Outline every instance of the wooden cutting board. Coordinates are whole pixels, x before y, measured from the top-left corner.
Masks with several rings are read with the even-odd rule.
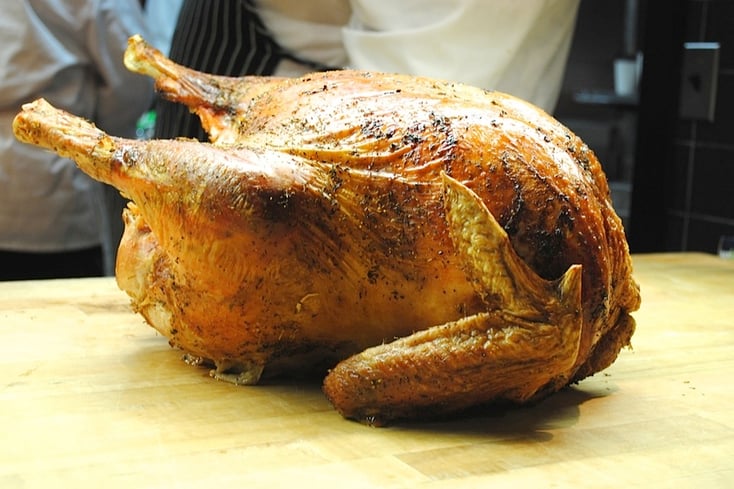
[[[111,278],[0,283],[0,431],[0,488],[96,486],[108,488],[177,487],[490,487],[734,487],[734,317],[734,262],[703,254],[636,255],[636,274],[644,298],[632,349],[623,351],[613,367],[530,408],[487,411],[445,422],[411,423],[375,429],[342,419],[322,395],[318,382],[283,380],[253,387],[237,387],[212,380],[205,369],[184,364],[180,355],[128,308],[128,300]]]

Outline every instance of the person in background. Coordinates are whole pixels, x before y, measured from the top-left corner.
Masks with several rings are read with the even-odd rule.
[[[5,2],[0,20],[0,276],[1,280],[95,276],[112,273],[115,253],[122,231],[121,212],[124,201],[115,190],[94,181],[78,170],[73,162],[14,140],[11,122],[23,104],[43,96],[53,105],[93,121],[102,129],[116,136],[134,137],[137,118],[151,105],[153,97],[152,82],[145,77],[129,72],[123,65],[123,53],[130,35],[138,33],[144,36],[148,34],[139,0],[27,0]]]
[[[178,15],[183,0],[146,0],[144,3],[144,13],[146,21],[149,27],[149,37],[145,38],[148,43],[167,55],[169,52],[171,41],[176,24]]]
[[[299,76],[317,70],[347,68],[413,74],[467,83],[478,87],[511,93],[552,112],[558,99],[580,0],[363,0],[251,0],[183,0],[170,50],[170,57],[181,64],[204,72],[234,76],[252,75]],[[206,140],[198,120],[185,107],[161,101],[157,108],[156,137],[188,136]]]

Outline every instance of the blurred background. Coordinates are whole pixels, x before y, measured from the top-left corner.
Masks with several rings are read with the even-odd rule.
[[[617,211],[624,219],[632,252],[671,251],[698,251],[716,253],[720,236],[734,234],[734,61],[734,2],[727,0],[676,0],[665,2],[634,0],[581,0],[575,32],[558,105],[554,115],[575,132],[596,152],[609,178]],[[615,87],[615,64],[616,60],[629,60],[640,83]]]

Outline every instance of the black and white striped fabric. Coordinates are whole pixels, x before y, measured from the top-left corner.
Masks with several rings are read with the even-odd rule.
[[[169,56],[172,60],[185,66],[207,73],[231,76],[258,75],[272,75],[281,60],[286,59],[308,66],[316,72],[335,68],[304,60],[282,48],[271,36],[257,13],[257,8],[253,0],[183,0],[173,37]],[[197,118],[182,105],[160,100],[156,107],[156,122],[154,138],[171,138],[181,136],[196,138],[202,141],[208,140]]]

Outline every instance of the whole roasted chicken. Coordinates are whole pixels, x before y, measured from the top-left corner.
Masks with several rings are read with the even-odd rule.
[[[504,94],[426,78],[349,70],[312,74],[299,79],[212,76],[178,66],[134,36],[124,59],[130,69],[153,77],[165,98],[185,104],[200,117],[212,143],[182,139],[138,141],[115,138],[41,100],[26,105],[13,122],[17,138],[73,158],[84,172],[119,189],[131,202],[123,216],[126,228],[119,250],[116,274],[119,286],[131,296],[133,308],[188,356],[213,366],[214,377],[252,385],[264,374],[323,370],[326,395],[342,415],[378,425],[399,418],[445,415],[490,402],[522,403],[538,399],[609,366],[629,341],[636,325],[630,315],[641,303],[621,222],[612,207],[607,181],[594,154],[564,126],[534,106]]]

